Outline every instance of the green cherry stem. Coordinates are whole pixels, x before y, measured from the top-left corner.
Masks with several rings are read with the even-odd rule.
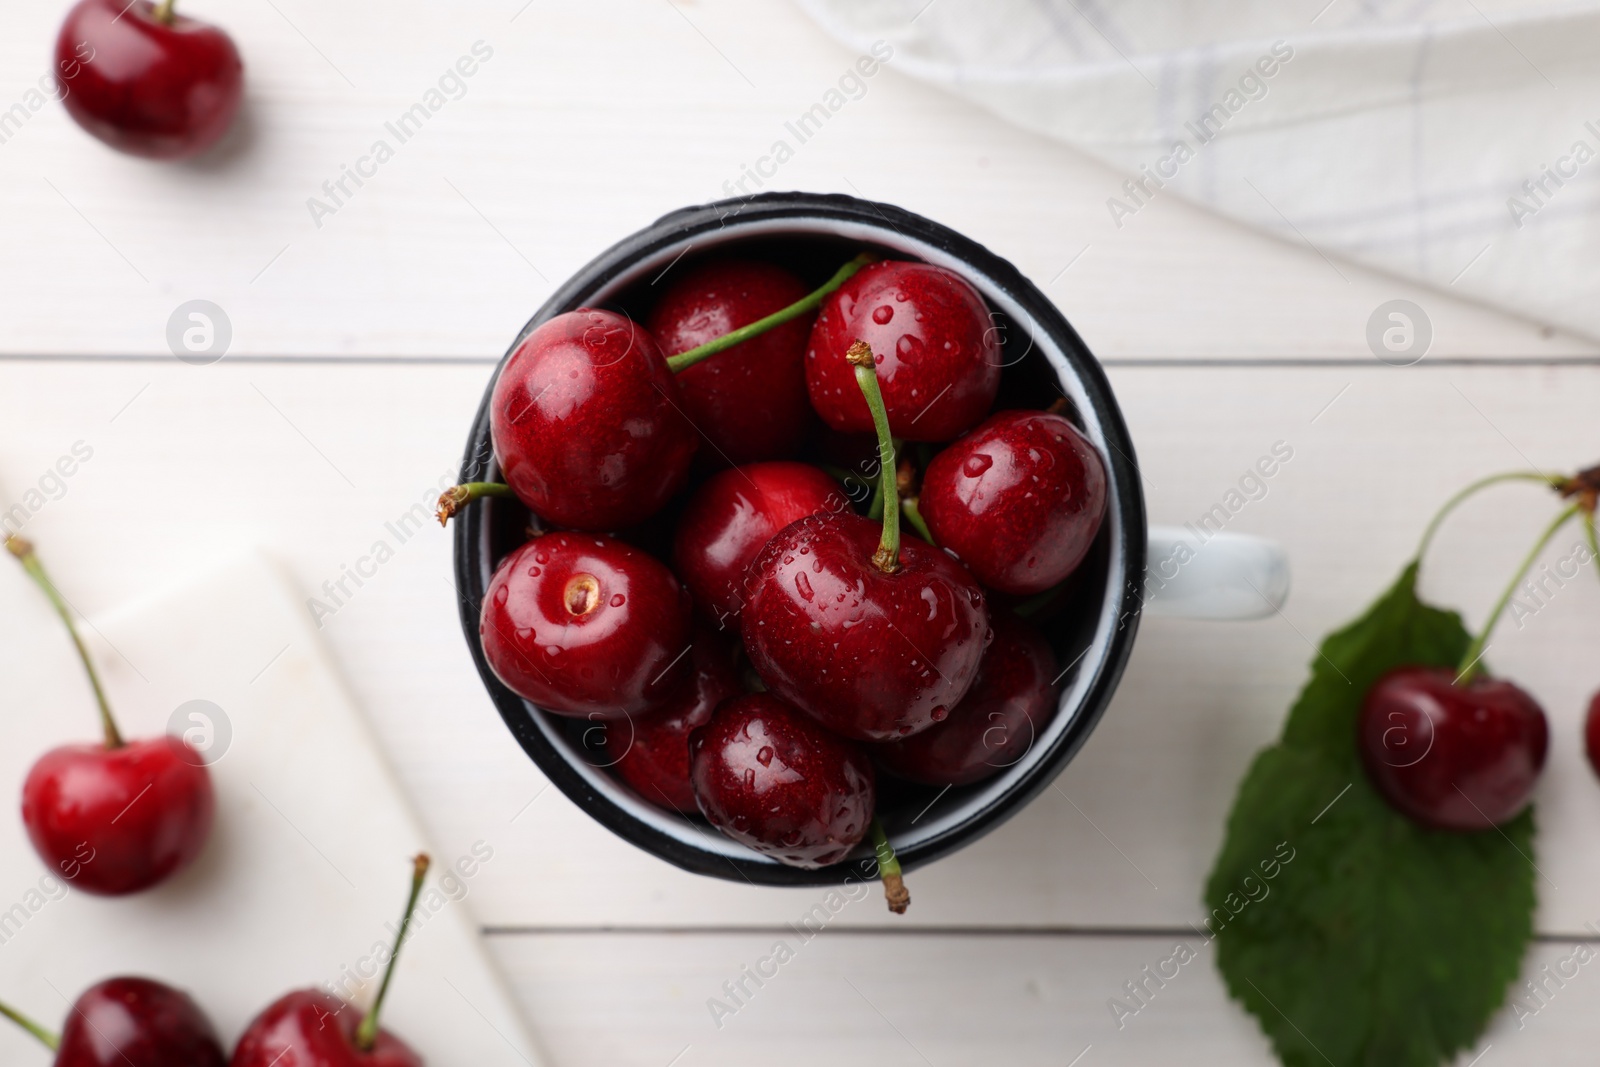
[[[1437,512],[1426,529],[1419,547],[1416,558],[1420,561],[1426,554],[1434,538],[1445,519],[1461,504],[1482,490],[1500,484],[1515,481],[1531,482],[1560,490],[1568,483],[1569,479],[1533,471],[1512,471],[1494,475],[1475,481],[1452,496]]]
[[[872,557],[873,564],[886,574],[892,574],[899,570],[900,533],[899,528],[900,507],[887,506],[887,501],[898,499],[895,443],[891,435],[881,389],[877,380],[874,356],[868,344],[857,339],[847,350],[845,358],[854,367],[856,379],[871,413],[879,448],[879,494],[882,504],[883,530],[878,549]]]
[[[935,544],[934,538],[920,513],[919,506],[919,497],[905,497],[899,502],[903,516],[921,538],[931,545]]]
[[[485,497],[510,497],[515,496],[509,486],[501,483],[479,482],[469,482],[451,487],[440,496],[435,513],[441,526],[446,526],[449,520],[469,503]]]
[[[46,595],[65,625],[86,672],[99,707],[107,750],[117,749],[125,744],[116,725],[109,703],[94,665],[73,621],[71,609],[48,576],[31,542],[12,534],[5,541],[5,548],[17,558],[27,573]]]
[[[0,1003],[0,1014],[11,1020],[38,1040],[50,1050],[59,1051],[60,1040],[59,1036],[43,1027],[18,1011],[3,1003]]]
[[[845,264],[823,285],[795,303],[710,341],[668,358],[667,363],[672,373],[678,373],[701,361],[816,309],[824,299],[863,267],[875,261],[876,257],[868,253],[862,253]]]
[[[400,952],[405,942],[430,863],[429,857],[425,854],[418,854],[414,859],[414,867],[410,892],[400,925],[372,1008],[361,1021],[355,1037],[356,1047],[363,1052],[370,1052],[375,1045],[379,1031],[379,1017],[393,977]]]
[[[174,11],[176,0],[161,0],[154,9],[152,15],[155,20],[166,25],[171,25],[175,17]]]
[[[879,819],[874,817],[870,825],[870,833],[889,909],[896,914],[905,914],[910,902],[910,895],[904,883],[900,864]]]
[[[1490,614],[1483,628],[1467,650],[1457,668],[1456,684],[1461,685],[1471,680],[1480,671],[1480,661],[1485,651],[1489,637],[1499,618],[1509,603],[1527,572],[1559,530],[1583,509],[1575,504],[1563,510],[1545,530],[1516,571],[1514,576]]]
[[[1595,511],[1586,511],[1584,517],[1584,525],[1591,556],[1596,565],[1597,572],[1600,572],[1600,538],[1597,534]]]

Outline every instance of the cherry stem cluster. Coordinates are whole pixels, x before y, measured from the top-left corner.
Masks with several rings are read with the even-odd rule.
[[[910,902],[910,895],[904,883],[899,862],[880,820],[874,817],[870,825],[870,833],[889,909],[896,914],[905,914]]]
[[[60,1037],[4,1003],[0,1003],[0,1014],[9,1019],[25,1030],[52,1051],[59,1051]]]
[[[485,482],[469,482],[454,486],[446,490],[439,498],[435,514],[441,526],[447,526],[449,519],[470,503],[484,497],[511,497],[515,495],[508,484]]]
[[[5,541],[5,548],[17,558],[27,573],[46,595],[65,625],[87,674],[99,707],[105,738],[105,747],[109,750],[123,747],[124,741],[115,722],[109,703],[94,665],[73,621],[71,609],[48,576],[34,549],[32,543],[12,534]]]
[[[1582,510],[1581,504],[1573,504],[1561,512],[1548,526],[1517,569],[1511,581],[1496,604],[1483,628],[1466,651],[1457,669],[1456,684],[1461,685],[1471,680],[1481,669],[1480,662],[1485,651],[1491,632],[1528,571],[1558,531]]]
[[[875,361],[871,347],[858,339],[847,350],[845,358],[854,368],[856,379],[871,414],[878,441],[880,469],[879,474],[879,497],[882,504],[883,530],[878,549],[872,557],[873,564],[886,574],[892,574],[899,570],[900,533],[899,529],[900,507],[887,505],[888,500],[898,500],[895,442],[891,435],[881,389],[877,379]]]
[[[372,1008],[361,1021],[355,1036],[356,1047],[362,1052],[370,1052],[375,1045],[379,1031],[379,1017],[393,977],[400,951],[405,943],[430,863],[429,857],[425,854],[418,854],[415,858],[411,887],[400,925]]]
[[[862,253],[842,266],[823,285],[806,296],[782,309],[719,337],[666,359],[669,369],[675,374],[693,365],[816,309],[828,295],[840,288],[848,279],[865,266],[875,261],[876,257],[869,253]]]

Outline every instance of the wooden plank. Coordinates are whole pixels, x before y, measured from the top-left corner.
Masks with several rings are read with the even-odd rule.
[[[1254,1021],[1226,997],[1210,948],[1195,935],[1093,936],[852,935],[828,929],[809,941],[782,927],[769,932],[729,935],[674,934],[497,936],[490,940],[552,1063],[617,1067],[706,1067],[756,1062],[781,1067],[821,1062],[932,1065],[979,1063],[1096,1067],[1174,1062],[1232,1067],[1276,1064]],[[1550,980],[1535,1013],[1502,1012],[1477,1047],[1456,1061],[1573,1065],[1588,1064],[1593,1012],[1600,1007],[1600,986],[1592,961],[1559,986]],[[1573,954],[1571,942],[1535,945],[1524,966],[1524,981]],[[1165,966],[1171,977],[1159,986],[1149,978],[1182,942],[1196,955],[1186,963]],[[1147,997],[1141,1006],[1124,989],[1128,982],[1143,982]],[[723,984],[742,982],[748,993],[737,1006]],[[745,973],[759,966],[771,975],[759,988]],[[1115,998],[1137,1011],[1118,1018],[1108,1004]],[[774,944],[789,944],[793,957],[779,964]],[[731,1015],[707,1006],[710,1000],[735,1007]]]
[[[91,614],[254,539],[281,558],[309,596],[387,539],[395,553],[322,627],[439,849],[457,855],[481,837],[497,848],[497,861],[473,890],[478,918],[493,925],[681,925],[774,923],[791,915],[805,892],[763,891],[680,873],[606,833],[552,789],[511,742],[473,675],[454,616],[447,538],[424,530],[401,543],[389,528],[454,468],[487,368],[229,364],[200,368],[171,364],[0,363],[0,479],[12,501],[82,439],[96,451],[28,523],[73,601]],[[1058,785],[988,839],[913,876],[916,922],[949,925],[1179,926],[1200,916],[1198,899],[1238,777],[1257,748],[1274,737],[1321,635],[1353,616],[1398,572],[1431,512],[1450,491],[1480,474],[1531,463],[1569,467],[1596,457],[1592,409],[1600,368],[1466,368],[1117,368],[1112,375],[1138,445],[1153,517],[1187,522],[1219,503],[1258,457],[1283,440],[1295,455],[1227,528],[1279,538],[1293,555],[1297,583],[1284,617],[1236,625],[1147,620],[1116,704]],[[1600,816],[1600,790],[1577,744],[1582,705],[1600,680],[1591,667],[1600,629],[1596,584],[1585,574],[1524,624],[1504,626],[1489,657],[1496,668],[1526,684],[1551,714],[1553,750],[1540,795],[1543,931],[1573,933],[1592,920],[1600,857],[1587,843]],[[1443,536],[1423,582],[1429,594],[1479,620],[1551,506],[1532,490],[1508,489],[1465,511]],[[0,572],[0,597],[32,596],[14,570]],[[890,917],[872,907],[840,920],[850,925],[887,923]]]
[[[903,205],[952,225],[1014,260],[1058,301],[1102,356],[1189,357],[1367,356],[1366,321],[1380,303],[1402,296],[1419,302],[1433,321],[1435,355],[1594,355],[1597,347],[1356,267],[1333,268],[1314,250],[1245,231],[1167,196],[1118,228],[1105,208],[1125,176],[896,73],[892,61],[803,144],[786,126],[837,87],[857,58],[824,36],[790,3],[711,0],[676,5],[647,0],[471,0],[449,4],[395,0],[381,18],[304,1],[206,0],[194,13],[229,27],[245,54],[249,88],[247,129],[230,151],[191,166],[161,166],[116,155],[84,134],[51,102],[0,144],[0,202],[7,204],[7,239],[0,247],[0,351],[15,353],[163,353],[167,320],[182,302],[203,297],[223,307],[233,324],[235,353],[496,356],[552,286],[617,239],[673,209],[763,187],[849,193]],[[36,90],[61,11],[56,5],[11,4],[0,17],[0,111]],[[386,130],[479,41],[494,55],[404,143]],[[358,187],[342,176],[384,139],[395,154]],[[759,185],[743,175],[785,140],[794,155]],[[311,197],[338,209],[314,218]],[[322,186],[345,179],[336,201]]]

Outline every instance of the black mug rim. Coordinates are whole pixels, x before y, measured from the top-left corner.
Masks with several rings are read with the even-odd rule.
[[[1080,749],[1109,704],[1131,653],[1143,600],[1147,521],[1133,443],[1103,369],[1055,305],[1010,262],[956,231],[899,207],[840,194],[773,192],[688,207],[670,213],[606,249],[555,290],[521,330],[490,377],[471,428],[460,473],[461,482],[483,480],[493,463],[489,424],[491,395],[507,359],[539,323],[583,305],[621,272],[665,246],[727,228],[730,223],[771,223],[800,218],[850,223],[920,240],[973,267],[994,282],[1048,334],[1070,365],[1111,447],[1105,457],[1117,488],[1109,505],[1118,512],[1124,607],[1097,672],[1069,724],[1032,768],[992,803],[944,833],[897,852],[902,867],[909,871],[956,851],[999,826],[1046,788]],[[790,868],[751,853],[749,859],[692,846],[647,824],[595,788],[537,726],[532,714],[545,715],[502,684],[487,664],[478,636],[479,610],[491,568],[483,558],[493,501],[488,499],[453,518],[454,567],[461,625],[479,674],[506,726],[541,772],[584,812],[627,841],[683,869],[729,880],[776,886],[825,885],[877,877],[871,855],[820,869]]]

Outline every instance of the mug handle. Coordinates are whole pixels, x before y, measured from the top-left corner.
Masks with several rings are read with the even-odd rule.
[[[1144,612],[1156,616],[1209,620],[1247,620],[1264,618],[1280,611],[1291,588],[1288,556],[1278,543],[1249,535],[1198,530],[1193,527],[1151,526],[1148,533]]]

